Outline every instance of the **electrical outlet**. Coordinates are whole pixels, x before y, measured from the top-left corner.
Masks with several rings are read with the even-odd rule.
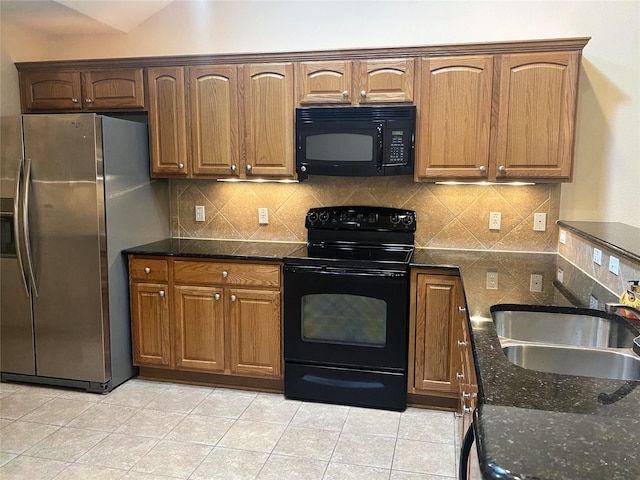
[[[501,226],[501,212],[490,212],[489,223],[489,229],[492,230],[500,230]]]
[[[542,274],[531,274],[530,279],[530,291],[538,293],[538,292],[542,292],[543,276]]]
[[[205,207],[203,206],[195,206],[195,221],[198,222],[204,222],[205,220]]]
[[[611,256],[610,255],[609,262],[609,271],[615,275],[619,275],[619,259],[615,257]]]
[[[563,283],[564,275],[564,273],[562,269],[560,268],[558,268],[556,277],[558,282]]]
[[[594,248],[593,253],[593,262],[599,265],[602,265],[602,253],[600,249]]]
[[[498,272],[496,271],[487,271],[486,278],[486,289],[498,289]]]
[[[566,231],[562,230],[560,230],[559,239],[560,243],[562,244],[566,244]]]
[[[546,213],[535,213],[534,216],[533,230],[536,231],[546,231]]]
[[[258,208],[258,220],[260,225],[266,225],[269,223],[268,216],[268,209],[266,208]]]
[[[598,299],[593,295],[590,295],[589,300],[589,308],[594,309],[598,309],[599,303]]]

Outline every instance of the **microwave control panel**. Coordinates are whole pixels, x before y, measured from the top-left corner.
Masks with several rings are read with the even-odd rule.
[[[408,127],[399,128],[397,125],[393,127],[387,127],[385,134],[385,140],[387,152],[386,153],[383,165],[386,166],[404,166],[409,164],[411,160],[412,148],[412,143],[413,129]]]

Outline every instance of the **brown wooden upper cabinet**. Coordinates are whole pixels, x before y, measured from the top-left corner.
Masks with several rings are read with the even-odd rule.
[[[294,101],[293,63],[268,64],[195,66],[191,67],[151,68],[147,71],[149,98],[149,123],[153,176],[181,176],[209,178],[290,178],[294,176],[294,137],[293,133]]]
[[[403,59],[347,60],[299,62],[296,66],[296,74],[298,89],[298,103],[302,105],[315,104],[341,104],[348,105],[384,103],[412,103],[414,99],[414,59],[410,58]]]
[[[100,111],[123,110],[141,110],[145,107],[143,71],[140,67],[130,69],[113,69],[78,71],[52,70],[38,70],[21,72],[20,77],[22,97],[22,109],[24,113],[46,111]]]
[[[421,60],[421,85],[417,134],[416,179],[428,181],[462,179],[500,181],[537,179],[567,181],[571,179],[577,84],[580,52],[548,52],[490,56],[477,56],[438,58],[425,58]]]

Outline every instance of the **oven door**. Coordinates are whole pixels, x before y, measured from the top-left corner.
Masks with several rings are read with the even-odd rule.
[[[375,370],[406,373],[408,334],[408,276],[406,271],[395,271],[350,269],[315,266],[284,266],[284,351],[285,361],[299,363],[341,367],[365,368]]]

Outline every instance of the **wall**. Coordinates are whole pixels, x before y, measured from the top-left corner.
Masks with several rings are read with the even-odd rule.
[[[304,222],[306,212],[310,207],[337,205],[376,205],[413,209],[417,214],[416,247],[456,248],[480,250],[556,251],[557,229],[555,223],[558,218],[560,185],[540,185],[521,187],[503,185],[495,186],[415,184],[411,177],[391,177],[355,179],[344,177],[310,177],[307,181],[297,184],[226,183],[201,180],[194,181],[172,180],[172,231],[174,236],[193,238],[219,238],[303,242],[307,240]],[[533,215],[536,211],[547,213],[547,231],[533,232]],[[500,231],[488,231],[489,211],[501,211],[502,222]],[[268,207],[270,224],[262,227],[258,223],[257,211],[258,207]],[[205,222],[195,222],[194,205],[205,205]]]
[[[47,38],[46,49],[35,48],[28,42],[11,41],[15,32],[2,28],[2,44],[14,61],[210,53],[310,50],[338,48],[415,45],[583,36],[593,37],[585,49],[581,74],[576,138],[574,182],[561,187],[560,217],[569,220],[617,221],[640,227],[640,215],[628,214],[640,210],[640,200],[636,193],[640,182],[639,154],[640,138],[637,134],[640,123],[640,4],[637,0],[621,1],[529,1],[507,2],[468,1],[355,1],[351,2],[317,1],[294,2],[284,1],[199,1],[181,0],[173,3],[127,34],[101,35],[66,35]],[[3,109],[6,94],[3,87]],[[3,78],[6,65],[3,57]]]

